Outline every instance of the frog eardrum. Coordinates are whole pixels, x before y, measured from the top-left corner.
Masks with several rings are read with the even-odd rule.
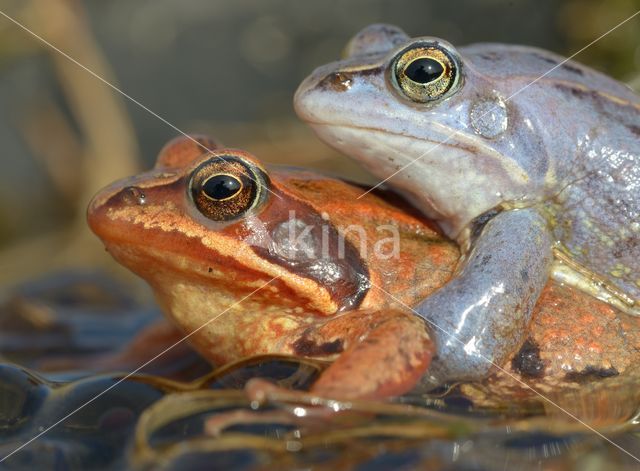
[[[208,218],[215,221],[227,221],[243,215],[257,205],[261,200],[267,184],[265,175],[257,168],[233,155],[215,156],[199,165],[192,173],[189,186],[191,197],[199,211]]]
[[[403,95],[415,102],[425,103],[441,99],[455,92],[459,79],[459,67],[452,54],[436,43],[417,43],[401,51],[392,63],[391,80]]]

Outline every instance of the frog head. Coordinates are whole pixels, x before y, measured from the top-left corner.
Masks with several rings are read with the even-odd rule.
[[[508,100],[523,84],[517,76],[514,80],[496,79],[486,67],[477,68],[473,61],[479,54],[502,53],[481,48],[460,51],[444,40],[432,37],[410,38],[398,28],[387,25],[372,25],[357,34],[346,47],[344,59],[317,68],[300,86],[294,98],[295,110],[302,119],[309,123],[320,138],[340,151],[358,160],[377,177],[386,179],[429,216],[435,219],[450,237],[459,239],[463,231],[475,217],[506,202],[526,206],[541,198],[547,168],[546,157],[541,141],[537,136],[535,119],[527,119],[527,100]]]

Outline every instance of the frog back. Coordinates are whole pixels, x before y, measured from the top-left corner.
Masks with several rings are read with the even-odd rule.
[[[546,50],[527,46],[492,43],[476,43],[459,49],[465,64],[470,64],[477,72],[501,82],[521,82],[521,88],[533,82],[541,82],[546,85],[562,82],[576,86],[583,89],[596,90],[619,99],[640,104],[638,96],[626,85],[608,76],[582,64]]]
[[[587,119],[576,119],[576,124],[582,131],[574,137],[575,149],[568,149],[562,166],[557,166],[564,172],[563,185],[546,206],[553,209],[554,214],[552,220],[556,237],[573,259],[620,289],[640,307],[640,112],[633,106],[606,100],[592,92],[585,92],[582,101],[582,110],[577,109],[579,114],[598,116],[591,121]]]
[[[534,162],[544,160],[544,190],[539,193],[539,203],[548,217],[559,244],[578,265],[606,280],[632,299],[640,300],[640,97],[625,85],[588,67],[545,50],[530,47],[495,44],[477,44],[459,49],[472,71],[491,78],[491,82],[502,84],[505,97],[510,99],[512,111],[520,121],[528,119],[540,144],[531,155],[519,158]],[[516,134],[512,139],[519,141]]]

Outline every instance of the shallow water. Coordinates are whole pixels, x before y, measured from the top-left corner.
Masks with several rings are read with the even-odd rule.
[[[88,370],[70,369],[76,359],[96,358],[125,344],[137,331],[158,318],[155,307],[134,301],[125,289],[98,275],[68,274],[35,282],[11,293],[0,308],[0,347],[5,356],[0,368],[0,456],[11,455],[0,464],[1,469],[361,469],[476,469],[636,469],[640,463],[630,455],[640,456],[640,428],[637,417],[639,380],[635,374],[584,383],[577,389],[546,394],[566,412],[535,396],[502,397],[488,384],[475,387],[473,396],[464,384],[425,393],[407,395],[390,403],[363,401],[350,402],[322,401],[295,392],[306,390],[325,364],[286,357],[253,358],[213,371],[196,355],[186,350],[179,358],[159,359],[139,373],[127,377],[126,373],[93,374]],[[273,392],[262,402],[251,402],[243,389],[249,378],[266,378],[294,392]]]

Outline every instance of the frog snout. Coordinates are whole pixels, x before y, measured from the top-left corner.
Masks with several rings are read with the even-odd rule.
[[[131,206],[140,205],[144,205],[146,201],[146,197],[145,193],[143,189],[137,186],[127,186],[119,192],[112,197],[112,199],[117,199],[117,203]]]
[[[143,188],[135,185],[128,185],[114,188],[108,187],[104,189],[94,196],[89,205],[88,210],[89,215],[98,213],[101,211],[126,207],[134,207],[144,205],[147,201],[147,197]]]
[[[350,91],[354,82],[354,76],[349,72],[337,71],[331,67],[322,67],[317,69],[302,82],[298,88],[294,96],[294,107],[296,112],[301,119],[310,123],[324,123],[327,119],[327,113],[331,113],[335,108],[340,106],[340,96]]]
[[[306,122],[312,122],[316,121],[314,114],[314,85],[317,81],[314,74],[312,74],[303,81],[295,92],[293,101],[295,111],[299,118]]]
[[[133,185],[116,188],[112,187],[108,187],[96,194],[89,204],[87,211],[87,221],[92,231],[102,239],[108,233],[109,229],[114,223],[109,214],[115,210],[127,208],[134,209],[146,203],[146,196],[143,188]]]

